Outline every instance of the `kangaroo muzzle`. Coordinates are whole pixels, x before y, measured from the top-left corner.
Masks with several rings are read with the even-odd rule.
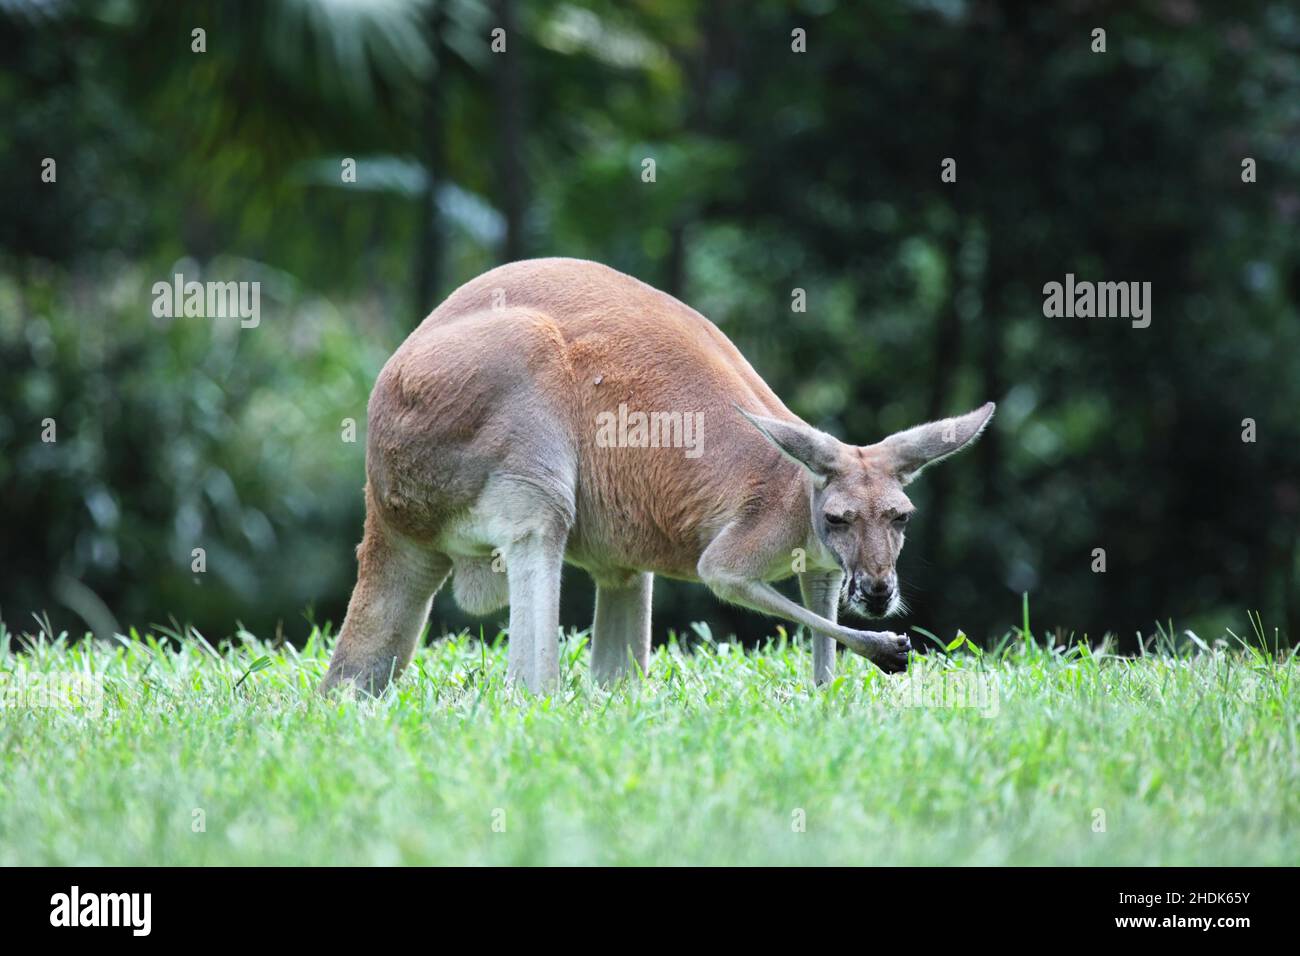
[[[874,576],[862,571],[853,574],[849,582],[847,598],[850,605],[858,612],[873,618],[883,618],[894,612],[898,605],[898,589],[896,573],[892,572],[884,576]]]

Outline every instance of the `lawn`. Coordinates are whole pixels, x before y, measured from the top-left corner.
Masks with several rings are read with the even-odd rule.
[[[21,653],[11,633],[0,641],[0,864],[961,864],[1294,864],[1300,857],[1299,664],[1295,657],[1183,638],[1132,660],[1084,648],[1045,650],[1019,636],[982,655],[966,646],[916,659],[909,679],[884,677],[861,659],[842,655],[835,685],[814,692],[807,648],[782,634],[755,652],[707,641],[686,650],[675,641],[655,652],[648,681],[609,694],[588,684],[586,636],[572,634],[564,648],[565,690],[550,699],[532,699],[504,686],[505,643],[450,636],[423,647],[398,685],[380,700],[318,697],[331,639],[317,630],[301,650],[254,640],[218,652],[194,637],[174,651],[151,636],[112,643],[48,641]]]

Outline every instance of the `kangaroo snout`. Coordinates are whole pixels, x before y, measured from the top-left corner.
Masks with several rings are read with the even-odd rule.
[[[893,571],[883,576],[872,575],[865,572],[856,572],[850,579],[847,596],[849,604],[859,613],[872,618],[883,618],[895,612],[899,607],[897,577]]]

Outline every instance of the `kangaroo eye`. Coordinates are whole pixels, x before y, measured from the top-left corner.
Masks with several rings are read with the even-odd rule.
[[[905,528],[910,518],[910,513],[906,513],[898,516],[892,522],[895,528],[901,530]]]
[[[843,515],[839,515],[828,512],[823,516],[828,525],[836,527],[841,527],[848,524],[848,518]]]

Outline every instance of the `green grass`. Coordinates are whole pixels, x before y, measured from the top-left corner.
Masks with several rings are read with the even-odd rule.
[[[573,636],[564,648],[565,688],[551,699],[527,698],[503,686],[505,648],[455,636],[425,647],[397,686],[380,700],[321,699],[313,691],[327,664],[328,640],[316,632],[302,651],[252,640],[218,654],[197,638],[169,651],[151,637],[115,643],[48,641],[20,654],[0,632],[0,864],[489,864],[593,863],[804,864],[1293,864],[1300,856],[1300,760],[1296,656],[1191,644],[1128,660],[1079,647],[1062,654],[1016,639],[1000,652],[934,654],[914,665],[921,697],[900,702],[901,680],[880,675],[861,659],[842,656],[836,684],[818,693],[809,688],[810,659],[801,643],[778,639],[756,652],[708,644],[687,654],[675,644],[657,650],[648,682],[609,694],[590,687],[584,638]],[[103,684],[102,709],[40,705],[16,693],[71,674],[91,676]],[[949,688],[983,688],[981,706],[927,706],[946,677]]]

